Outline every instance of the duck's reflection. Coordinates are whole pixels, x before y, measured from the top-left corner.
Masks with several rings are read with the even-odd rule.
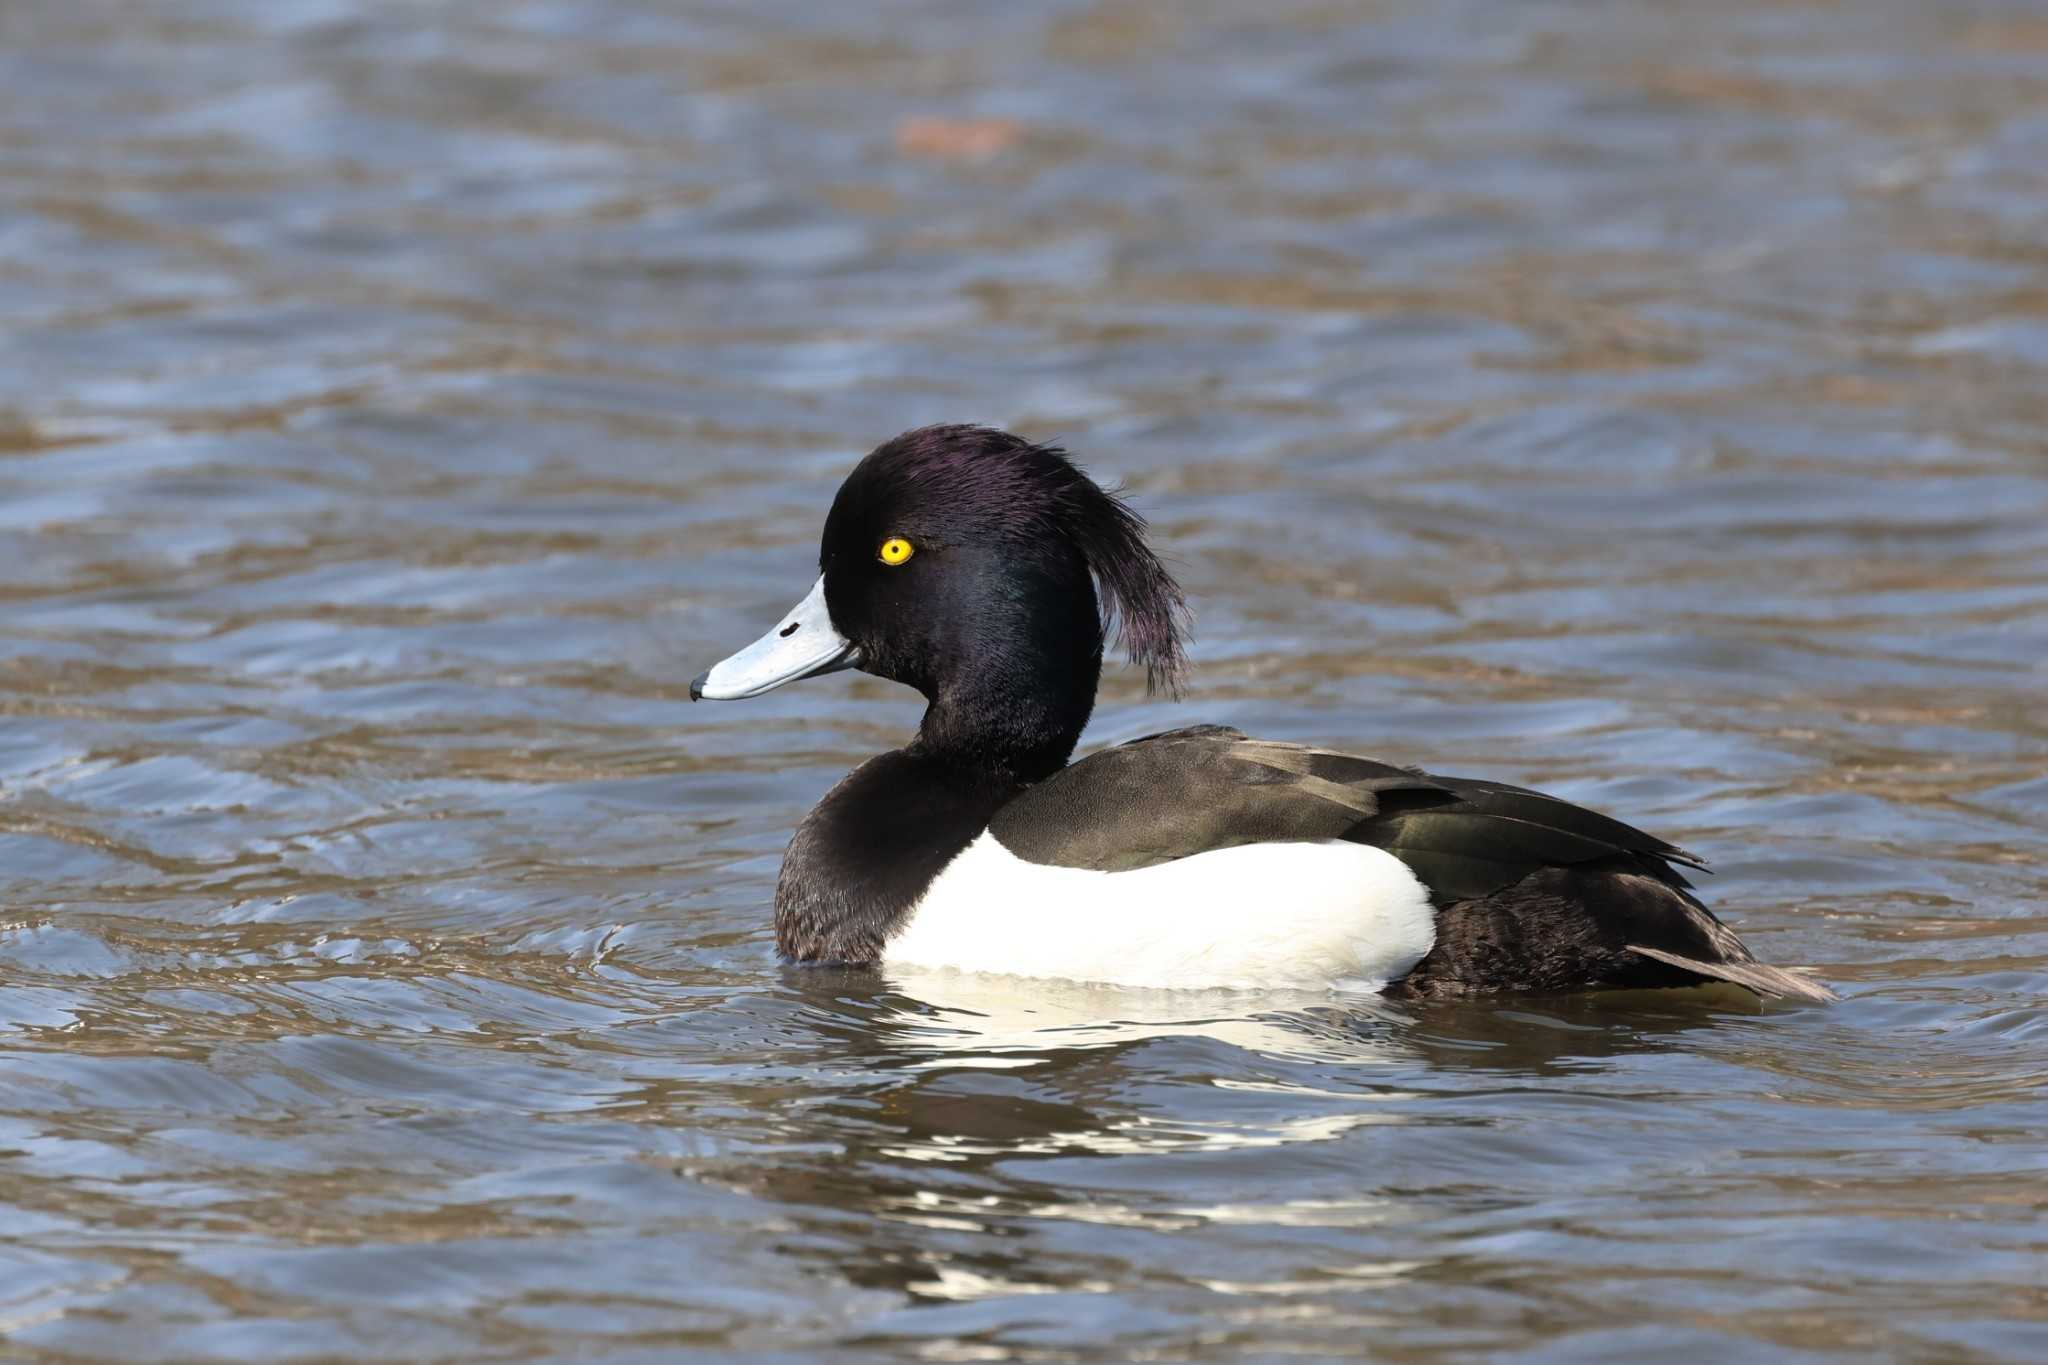
[[[1073,1290],[1092,1278],[1118,1279],[1112,1243],[1143,1260],[1173,1258],[1150,1239],[1200,1226],[1262,1228],[1327,1248],[1312,1257],[1332,1289],[1411,1273],[1398,1229],[1442,1199],[1493,1199],[1478,1171],[1469,1185],[1411,1188],[1388,1179],[1379,1161],[1438,1141],[1512,1121],[1532,1078],[1598,1078],[1610,1058],[1663,1050],[1726,1017],[1727,997],[1687,994],[1397,1007],[1370,996],[1165,992],[940,972],[836,972],[791,971],[779,999],[820,1045],[821,1070],[838,1079],[787,1117],[788,1147],[723,1168],[721,1176],[784,1208],[815,1233],[790,1243],[791,1255],[825,1258],[849,1282],[929,1301]]]
[[[1317,992],[1168,991],[942,971],[888,971],[879,978],[888,993],[873,1021],[899,1044],[930,1053],[913,1066],[1012,1068],[1050,1066],[1074,1052],[1109,1049],[1150,1039],[1199,1039],[1278,1058],[1343,1061],[1363,1065],[1409,1059],[1413,1056],[1395,1040],[1394,1029],[1407,1020],[1375,997]],[[1355,1024],[1340,1037],[1321,1036],[1313,1020],[1336,1010]]]
[[[916,1070],[1074,1070],[1093,1052],[1123,1056],[1133,1045],[1168,1040],[1218,1051],[1218,1060],[1256,1058],[1285,1066],[1342,1067],[1348,1084],[1386,1085],[1396,1073],[1426,1082],[1474,1072],[1536,1076],[1576,1073],[1609,1058],[1666,1051],[1695,1030],[1709,1029],[1731,1016],[1759,1013],[1753,997],[1731,986],[1462,1002],[1389,1002],[1376,995],[1333,992],[1171,991],[945,971],[806,970],[789,972],[785,983],[816,1012],[811,1016],[851,1060]]]

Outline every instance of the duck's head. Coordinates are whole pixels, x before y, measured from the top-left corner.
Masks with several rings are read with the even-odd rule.
[[[1133,663],[1144,666],[1153,690],[1177,691],[1183,668],[1184,602],[1174,581],[1144,541],[1144,521],[1117,497],[1095,485],[1061,450],[986,427],[951,425],[914,429],[878,447],[858,464],[839,489],[821,534],[819,578],[808,595],[761,639],[692,681],[692,698],[724,700],[752,697],[799,679],[851,667],[909,685],[931,702],[918,741],[928,749],[978,757],[1030,781],[1063,764],[1091,710],[1108,626],[1115,620]]]

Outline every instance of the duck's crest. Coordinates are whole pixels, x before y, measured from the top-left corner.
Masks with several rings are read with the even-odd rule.
[[[1076,468],[1088,507],[1075,521],[1076,535],[1100,588],[1106,632],[1114,620],[1117,636],[1133,664],[1145,667],[1149,691],[1178,697],[1186,674],[1185,639],[1189,615],[1181,589],[1145,539],[1147,521],[1114,491],[1104,490]],[[1046,452],[1065,461],[1065,452],[1046,446]]]

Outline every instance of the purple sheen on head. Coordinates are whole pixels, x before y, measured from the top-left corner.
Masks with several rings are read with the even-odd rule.
[[[962,532],[1001,539],[1021,548],[1063,541],[1079,550],[1096,583],[1105,636],[1112,630],[1133,664],[1145,668],[1149,690],[1177,697],[1186,673],[1187,606],[1177,583],[1146,542],[1146,521],[1119,496],[1096,485],[1059,446],[1035,444],[996,428],[967,424],[942,424],[910,430],[875,449],[849,476],[828,518],[824,543],[833,544],[835,535],[859,526],[862,535],[901,534],[939,538]]]

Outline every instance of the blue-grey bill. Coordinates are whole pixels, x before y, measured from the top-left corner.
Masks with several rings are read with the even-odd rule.
[[[773,629],[756,642],[727,658],[691,682],[691,699],[734,700],[755,697],[789,682],[859,665],[858,648],[833,629],[825,599],[822,575],[807,596]]]

